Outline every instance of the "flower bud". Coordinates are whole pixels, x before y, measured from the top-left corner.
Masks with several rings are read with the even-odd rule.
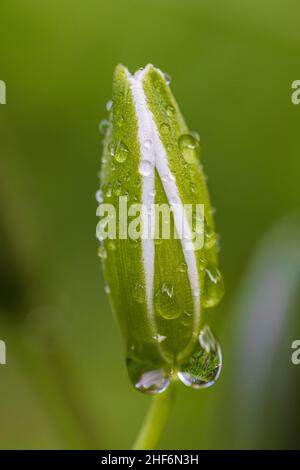
[[[132,76],[124,66],[118,65],[114,73],[112,102],[108,105],[109,119],[100,125],[105,132],[101,174],[101,187],[97,197],[100,204],[96,213],[101,218],[97,226],[97,236],[100,240],[99,255],[102,260],[109,296],[124,337],[129,377],[137,389],[149,393],[159,393],[166,389],[175,375],[186,385],[198,388],[209,386],[216,380],[221,368],[221,349],[205,322],[205,310],[217,304],[223,294],[223,280],[217,265],[217,237],[215,232],[212,211],[200,158],[200,144],[198,134],[189,132],[169,87],[169,79],[158,69],[151,65],[139,70]]]

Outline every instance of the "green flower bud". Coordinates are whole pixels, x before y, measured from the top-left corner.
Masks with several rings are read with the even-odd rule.
[[[100,240],[99,255],[103,262],[104,272],[113,309],[120,324],[124,338],[129,377],[137,389],[149,393],[159,393],[166,389],[173,377],[177,376],[185,385],[197,388],[209,386],[216,380],[221,368],[221,349],[205,322],[205,310],[217,304],[223,294],[223,280],[217,265],[217,242],[211,206],[200,159],[200,144],[198,134],[189,132],[169,87],[169,81],[160,70],[150,65],[131,75],[124,66],[118,65],[114,73],[112,102],[107,106],[110,113],[108,121],[102,121],[101,127],[105,134],[101,173],[101,187],[97,197],[100,204],[96,213],[101,217],[97,227],[97,235]]]

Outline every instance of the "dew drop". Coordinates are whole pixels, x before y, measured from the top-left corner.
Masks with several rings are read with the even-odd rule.
[[[200,289],[198,288],[196,288],[193,290],[193,294],[195,297],[199,297],[200,295]]]
[[[102,245],[101,244],[98,248],[98,257],[102,259],[106,259],[107,257],[107,252],[104,246]]]
[[[137,248],[139,246],[138,239],[136,239],[130,238],[130,242],[132,247],[135,248]]]
[[[107,285],[105,285],[104,289],[106,294],[110,294],[111,290],[110,292],[110,287]]]
[[[195,131],[191,131],[191,133],[190,133],[198,142],[199,144],[200,140],[200,136],[199,133]]]
[[[175,205],[179,203],[179,201],[177,197],[171,197],[169,201],[170,203],[170,205]]]
[[[169,134],[170,130],[170,126],[166,123],[162,123],[160,127],[160,131],[162,135],[166,135]]]
[[[180,370],[177,374],[180,381],[187,386],[197,389],[206,388],[212,386],[220,375],[222,364],[222,358],[221,347],[208,326],[205,326],[200,333],[198,342],[194,352],[189,358],[180,365]]]
[[[224,282],[223,277],[221,273],[217,267],[210,262],[205,269],[202,300],[201,300],[203,308],[209,308],[215,306],[221,299],[224,293]]]
[[[163,73],[165,74],[163,74],[167,85],[170,85],[171,81],[171,79],[170,75],[166,72]]]
[[[149,149],[151,148],[152,144],[152,140],[150,139],[146,139],[143,144],[144,148]]]
[[[167,106],[166,111],[168,116],[170,117],[174,115],[175,113],[175,109],[172,105],[168,105],[170,106]]]
[[[107,101],[106,106],[106,110],[109,111],[112,109],[113,104],[112,100],[108,100],[110,101]]]
[[[167,337],[163,335],[157,334],[153,336],[153,338],[156,342],[160,343],[164,341]]]
[[[120,181],[118,180],[116,181],[115,182],[113,188],[113,194],[116,196],[120,196],[122,192],[122,185]]]
[[[125,120],[124,116],[121,115],[116,121],[116,125],[119,129],[120,128],[123,126]]]
[[[109,183],[105,186],[104,190],[105,196],[109,198],[112,196],[112,187],[111,183]]]
[[[199,269],[202,271],[204,271],[207,265],[207,259],[205,257],[201,256],[200,257],[198,262],[199,264]]]
[[[183,261],[179,263],[177,267],[177,271],[181,273],[185,273],[187,270],[187,264]]]
[[[130,177],[131,175],[129,171],[128,170],[124,176],[124,181],[126,182],[130,181]]]
[[[101,120],[99,126],[99,130],[102,135],[106,135],[105,134],[108,128],[109,124],[109,123],[106,119],[102,119],[104,120]]]
[[[140,283],[136,283],[134,287],[133,296],[136,302],[140,303],[144,303],[145,301],[145,287],[144,285]]]
[[[179,147],[183,157],[187,163],[194,163],[197,161],[197,157],[199,149],[199,143],[195,137],[194,137],[190,134],[184,134],[179,138],[178,143]]]
[[[208,250],[212,248],[216,243],[217,239],[217,236],[213,228],[207,225],[206,221],[205,220],[204,233],[204,246],[206,250]]]
[[[155,308],[158,314],[162,317],[169,320],[178,318],[182,314],[178,306],[174,292],[174,286],[171,284],[163,283],[161,287],[156,291],[154,302]]]
[[[115,152],[115,150],[113,142],[110,142],[108,145],[108,151],[109,155],[114,156]]]
[[[117,247],[115,241],[113,240],[108,240],[107,245],[107,249],[110,251],[115,251]]]
[[[128,147],[126,146],[124,142],[121,141],[117,144],[114,155],[115,159],[118,163],[122,163],[125,162],[128,157],[129,153]]]
[[[127,359],[127,369],[129,377],[135,388],[142,392],[149,394],[158,394],[163,392],[170,384],[172,375],[171,371],[164,370],[163,368],[159,368],[155,369],[148,364],[129,358],[131,359]]]
[[[142,160],[139,166],[139,171],[142,176],[148,176],[152,174],[153,168],[152,163],[148,160]]]
[[[97,189],[95,196],[96,200],[98,203],[102,203],[103,201],[103,193],[101,189],[99,189],[98,191]]]

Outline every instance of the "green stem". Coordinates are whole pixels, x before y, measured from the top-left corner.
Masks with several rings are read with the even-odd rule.
[[[154,397],[150,408],[133,447],[133,450],[152,450],[156,448],[163,432],[173,404],[175,392],[174,384],[171,384],[166,391],[161,394],[159,394]]]

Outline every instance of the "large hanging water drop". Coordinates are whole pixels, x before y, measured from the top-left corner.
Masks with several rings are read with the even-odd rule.
[[[206,388],[212,386],[220,375],[222,364],[222,358],[221,347],[208,326],[205,326],[199,336],[198,343],[194,352],[190,358],[182,363],[180,367],[180,370],[177,375],[180,381],[187,386],[197,389]]]
[[[163,392],[169,385],[171,381],[172,373],[170,370],[166,370],[162,368],[153,368],[153,366],[131,358],[127,359],[127,369],[129,377],[135,388],[142,392],[149,394],[158,394]]]

